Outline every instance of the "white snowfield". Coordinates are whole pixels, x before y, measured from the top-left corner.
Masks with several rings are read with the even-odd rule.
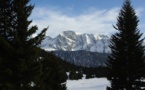
[[[106,78],[95,78],[91,79],[87,79],[73,80],[67,80],[67,85],[66,85],[68,89],[69,90],[106,90],[106,87],[110,85]]]

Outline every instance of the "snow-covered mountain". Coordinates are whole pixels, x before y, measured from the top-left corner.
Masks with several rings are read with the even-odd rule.
[[[83,50],[93,52],[108,53],[110,52],[110,48],[108,47],[109,43],[109,36],[105,35],[91,34],[78,34],[72,31],[64,31],[54,38],[47,36],[43,41],[41,45],[41,48],[46,50],[49,51],[55,51],[59,50],[66,51],[74,51]]]

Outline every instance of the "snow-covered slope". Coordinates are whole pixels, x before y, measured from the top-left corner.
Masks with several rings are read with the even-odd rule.
[[[41,45],[42,48],[49,51],[59,50],[66,51],[71,51],[84,50],[93,52],[108,53],[110,52],[110,48],[108,47],[109,43],[109,36],[105,35],[91,34],[78,34],[72,31],[65,31],[61,33],[57,36],[58,37],[52,38],[48,36],[44,39]]]
[[[106,87],[109,86],[109,80],[108,82],[106,78],[94,78],[92,79],[88,79],[74,80],[68,80],[67,82],[67,86],[68,90],[106,90]]]

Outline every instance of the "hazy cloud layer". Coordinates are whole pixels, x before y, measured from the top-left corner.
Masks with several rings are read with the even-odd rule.
[[[82,13],[77,15],[73,14],[73,12],[69,11],[68,10],[68,15],[66,10],[64,13],[64,11],[57,9],[53,8],[49,9],[43,8],[35,8],[30,18],[33,19],[33,25],[37,25],[39,28],[39,30],[41,30],[46,27],[49,26],[49,28],[47,32],[47,35],[54,37],[63,31],[70,30],[72,30],[76,32],[83,33],[91,33],[95,34],[95,33],[107,34],[111,33],[115,31],[113,27],[111,26],[114,25],[116,23],[116,19],[119,11],[119,8],[114,8],[107,10],[108,9],[104,10],[95,9],[93,8],[89,9]],[[141,12],[142,13],[143,10],[144,9],[141,8],[137,9],[137,13],[139,16]]]

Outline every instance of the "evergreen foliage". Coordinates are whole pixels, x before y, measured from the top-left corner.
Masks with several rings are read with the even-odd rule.
[[[34,34],[37,30],[37,26],[33,26],[29,27],[32,21],[30,20],[29,22],[28,18],[31,13],[33,6],[28,4],[29,2],[29,0],[0,0],[0,89],[3,90],[32,90],[37,84],[42,74],[41,68],[42,68],[40,61],[39,62],[40,59],[38,55],[39,49],[38,50],[39,45],[43,39],[45,35],[47,28],[46,28],[41,32],[34,38],[32,38],[32,34]]]
[[[110,87],[107,87],[107,90],[143,90],[145,89],[141,89],[145,87],[145,85],[142,84],[145,82],[141,81],[144,79],[145,73],[145,68],[144,59],[145,61],[144,53],[144,49],[145,49],[142,45],[144,39],[141,39],[142,33],[141,34],[137,27],[139,21],[134,9],[131,5],[131,1],[130,0],[126,0],[123,5],[122,9],[120,11],[119,15],[117,19],[118,20],[116,26],[114,26],[114,27],[118,32],[111,36],[111,43],[110,47],[112,52],[110,56],[108,58],[107,65],[109,69],[109,72],[107,78],[110,82],[111,83]]]
[[[69,78],[71,80],[78,80],[78,76],[76,72],[77,71],[70,71]]]
[[[58,58],[52,54],[46,54],[45,52],[44,56],[41,52],[43,51],[39,48],[40,42],[44,39],[47,28],[43,29],[36,37],[32,37],[32,35],[38,30],[37,26],[32,26],[30,27],[32,20],[28,20],[28,18],[31,13],[34,6],[30,4],[29,5],[29,0],[0,0],[0,90],[66,90],[66,85],[65,83],[67,78],[66,73],[61,66],[58,61]]]
[[[77,71],[73,70],[74,71],[70,71],[69,78],[71,80],[75,80],[82,79],[83,75],[81,71]]]
[[[41,90],[66,90],[66,84],[67,76],[65,70],[62,66],[62,65],[59,60],[59,58],[58,58],[54,55],[50,53],[44,52],[46,51],[41,50],[40,55],[42,58],[41,62],[43,66],[42,67],[42,71],[43,73],[40,80],[40,84],[39,82],[40,86],[41,86],[44,87],[43,89],[40,88],[40,89],[38,89],[39,90],[41,89]]]

